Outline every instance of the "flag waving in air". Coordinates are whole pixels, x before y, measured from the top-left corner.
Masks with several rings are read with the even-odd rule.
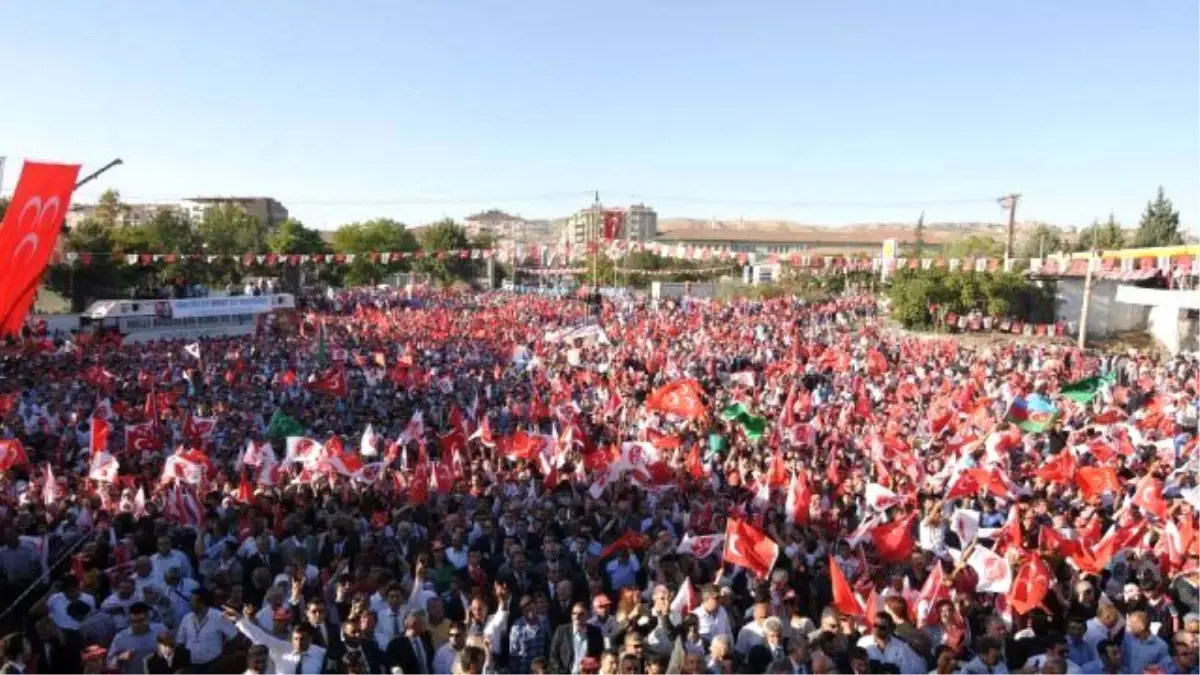
[[[700,419],[706,414],[701,387],[695,380],[686,379],[667,384],[652,392],[646,399],[646,405],[648,409],[678,416],[687,419]]]
[[[724,561],[744,567],[760,578],[766,578],[774,567],[780,551],[778,544],[767,536],[763,531],[751,524],[735,518],[730,518],[727,523],[725,538]]]
[[[1035,394],[1027,397],[1014,399],[1005,419],[1015,424],[1024,431],[1032,433],[1044,432],[1053,427],[1059,416],[1059,411],[1049,400],[1042,396]]]

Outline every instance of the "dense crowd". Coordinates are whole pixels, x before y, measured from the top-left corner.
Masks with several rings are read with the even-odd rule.
[[[322,296],[248,337],[138,344],[103,335],[27,336],[3,347],[0,369],[0,570],[4,602],[3,672],[504,673],[1196,673],[1200,615],[1200,540],[1197,536],[1197,359],[1130,352],[1102,354],[1042,343],[973,345],[892,334],[869,297],[845,297],[828,303],[607,300],[598,318],[580,300],[494,294],[405,296],[377,289]]]

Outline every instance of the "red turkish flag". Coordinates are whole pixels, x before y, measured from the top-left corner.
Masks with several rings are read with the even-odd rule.
[[[56,246],[80,169],[79,165],[71,165],[25,162],[17,186],[0,227],[0,331],[10,333],[14,327],[19,330],[33,301],[37,285]]]
[[[1076,483],[1085,499],[1091,499],[1102,494],[1107,491],[1111,491],[1114,495],[1120,492],[1121,484],[1115,470],[1110,467],[1099,467],[1090,466],[1079,468],[1076,474]]]
[[[345,374],[344,364],[338,363],[321,373],[313,376],[306,385],[312,391],[325,393],[340,398],[348,397],[348,386]]]
[[[1040,606],[1048,591],[1052,578],[1049,568],[1038,554],[1034,553],[1030,558],[1021,568],[1014,580],[1008,598],[1009,605],[1016,614],[1027,614],[1033,609]]]
[[[1145,513],[1152,515],[1161,520],[1165,520],[1167,516],[1167,504],[1162,493],[1162,483],[1151,475],[1147,475],[1138,482],[1135,493],[1132,499],[1132,503],[1137,506]]]
[[[0,471],[4,471],[16,466],[21,466],[29,463],[25,450],[21,442],[15,438],[10,440],[0,440]]]
[[[766,578],[774,566],[779,554],[779,546],[760,529],[736,518],[730,518],[727,522],[724,555],[725,562],[745,567],[759,578]]]
[[[108,442],[111,432],[111,426],[108,421],[101,417],[93,415],[90,419],[90,451],[93,456],[106,451],[108,446]]]
[[[856,617],[865,617],[865,611],[835,560],[833,556],[829,556],[828,561],[830,572],[833,598],[832,604],[842,615]]]
[[[600,559],[605,559],[626,550],[637,550],[642,549],[649,545],[649,540],[646,536],[636,532],[631,531],[627,531],[611,544],[602,550],[599,555]]]
[[[888,563],[898,563],[907,561],[911,555],[915,544],[912,534],[913,525],[917,518],[917,512],[912,512],[907,516],[899,519],[873,528],[870,533],[877,552],[881,560]]]
[[[704,417],[705,409],[700,385],[693,380],[688,379],[670,383],[652,392],[646,399],[646,405],[648,409],[675,415],[688,419],[696,419]]]
[[[1069,449],[1065,449],[1052,459],[1046,462],[1035,471],[1035,476],[1049,482],[1067,484],[1073,480],[1076,470],[1076,464],[1073,453]]]
[[[620,211],[610,210],[603,213],[603,236],[605,240],[612,240],[618,238],[622,233],[622,227],[624,219],[624,213]]]

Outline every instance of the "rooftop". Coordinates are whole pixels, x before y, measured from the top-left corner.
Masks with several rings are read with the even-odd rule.
[[[511,215],[503,211],[496,209],[490,209],[466,217],[464,220],[471,222],[498,222],[521,221],[520,217]]]
[[[719,227],[683,227],[660,232],[657,239],[662,241],[723,242],[734,242],[788,244],[800,244],[881,245],[886,239],[895,239],[902,243],[912,240],[913,232],[912,227],[828,228],[747,228]],[[924,236],[927,242],[933,244],[945,243],[960,235],[948,232],[927,231]]]

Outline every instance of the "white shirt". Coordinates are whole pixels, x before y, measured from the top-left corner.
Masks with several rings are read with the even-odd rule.
[[[454,649],[452,643],[448,641],[436,650],[433,660],[433,665],[432,670],[434,675],[450,675],[459,652]]]
[[[765,644],[765,632],[762,626],[758,623],[752,621],[741,628],[738,634],[735,647],[735,652],[743,656],[747,655],[752,648],[756,646]]]
[[[277,675],[294,675],[297,671],[297,662],[302,660],[302,673],[306,675],[321,675],[324,665],[325,649],[312,644],[303,655],[296,652],[291,643],[271,635],[255,623],[244,618],[238,620],[236,627],[254,643],[267,647]]]
[[[236,629],[226,621],[221,612],[209,607],[203,617],[199,617],[195,612],[189,612],[181,621],[176,637],[178,645],[189,649],[193,663],[207,663],[220,656],[225,641],[236,636]]]
[[[377,621],[374,636],[376,642],[380,649],[386,651],[392,640],[403,635],[405,628],[405,620],[409,612],[406,604],[394,609],[389,605],[385,605],[384,609],[377,613]]]
[[[725,635],[732,640],[732,632],[727,612],[724,607],[719,605],[714,613],[709,613],[702,605],[691,612],[698,618],[699,633],[703,639],[710,641],[717,635]]]
[[[62,629],[78,628],[79,624],[68,615],[67,608],[72,603],[63,592],[59,592],[50,596],[47,601],[46,606],[50,616],[57,626]],[[80,592],[78,600],[85,602],[93,611],[96,606],[95,598],[89,594]]]
[[[906,644],[899,639],[891,638],[882,650],[876,643],[874,636],[865,636],[858,641],[858,646],[867,652],[869,659],[892,664],[898,668],[901,673],[916,673],[927,672],[927,666],[922,658]]]
[[[162,576],[153,570],[149,575],[145,576],[136,573],[131,577],[134,583],[135,589],[140,594],[146,586],[154,586],[162,590],[165,586],[165,582]]]
[[[155,574],[164,579],[167,572],[170,568],[174,567],[178,568],[182,576],[190,578],[194,576],[191,564],[186,555],[177,549],[172,549],[168,554],[164,555],[157,553],[151,556],[151,561]]]

